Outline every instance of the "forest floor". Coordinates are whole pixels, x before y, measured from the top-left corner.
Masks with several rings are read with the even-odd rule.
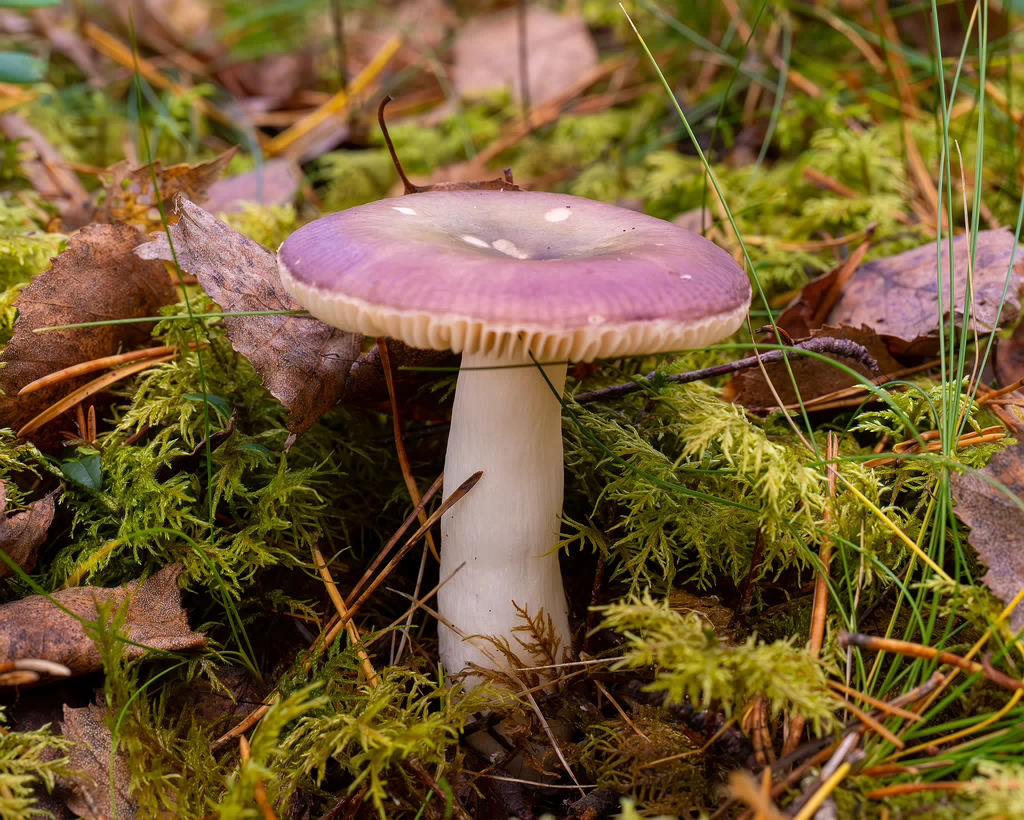
[[[1018,4],[775,1],[475,3],[457,1],[88,2],[0,11],[0,413],[0,817],[525,818],[679,817],[1006,818],[1024,816],[1024,607],[1024,414],[1024,328],[1019,329],[1024,201],[1024,84]],[[406,192],[378,119],[388,93],[387,132],[412,186],[492,184],[572,194],[674,222],[717,243],[751,276],[750,320],[728,341],[699,350],[570,364],[562,417],[566,485],[560,551],[573,645],[557,645],[541,619],[523,620],[523,643],[553,662],[541,671],[508,654],[508,670],[471,689],[439,664],[436,604],[442,475],[458,357],[336,331],[309,317],[281,287],[275,251],[294,231],[324,215]]]

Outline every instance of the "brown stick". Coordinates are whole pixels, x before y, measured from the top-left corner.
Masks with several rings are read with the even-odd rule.
[[[358,647],[361,639],[358,627],[351,621],[348,610],[337,588],[337,584],[334,580],[319,548],[314,546],[314,554],[317,567],[325,583],[328,595],[336,609],[340,618],[346,621],[346,628],[353,645]],[[377,688],[378,684],[377,674],[365,650],[359,646],[357,653],[365,676],[371,688]]]
[[[18,392],[18,396],[26,395],[40,389],[54,385],[90,373],[118,366],[132,361],[170,354],[175,352],[176,348],[169,346],[159,346],[100,358],[76,364],[46,375],[27,384]]]
[[[392,548],[398,543],[426,505],[443,486],[443,472],[434,482],[399,528],[380,551],[372,564],[368,568],[348,596],[346,603],[350,607],[363,587],[373,576]]]
[[[820,548],[820,557],[821,569],[816,573],[808,651],[813,658],[819,658],[825,637],[828,603],[828,583],[832,550],[832,541],[826,533]],[[790,722],[789,731],[782,751],[783,757],[795,751],[800,741],[806,721],[803,715],[795,714]],[[839,457],[839,441],[835,433],[830,432],[827,439],[825,456],[826,462],[831,462]],[[837,477],[834,465],[827,463],[828,487],[830,502],[835,498]],[[824,513],[824,530],[828,531],[832,519],[831,503],[826,506]]]
[[[429,518],[423,526],[414,533],[357,600],[349,606],[349,611],[347,617],[342,617],[335,628],[326,636],[320,651],[330,644],[343,627],[351,620],[366,601],[395,568],[399,562],[418,541],[451,507],[465,496],[478,482],[483,474],[481,470],[472,475],[455,490]]]

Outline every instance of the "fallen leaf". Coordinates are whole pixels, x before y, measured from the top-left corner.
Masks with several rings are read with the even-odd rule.
[[[29,504],[27,510],[10,516],[6,515],[7,494],[5,481],[0,480],[0,549],[19,567],[27,572],[32,571],[36,565],[38,548],[44,543],[54,516],[57,491],[53,491],[42,498]],[[0,562],[0,578],[15,574],[6,562]]]
[[[795,339],[808,338],[817,328],[813,319],[833,285],[843,266],[837,266],[828,272],[810,281],[803,286],[798,294],[777,317],[777,325]]]
[[[598,60],[597,48],[583,18],[576,15],[561,15],[538,6],[529,6],[526,12],[526,44],[528,87],[531,106],[538,106],[560,95],[596,67]],[[453,86],[460,96],[471,96],[509,88],[515,99],[521,100],[519,26],[517,10],[511,9],[476,17],[457,33],[454,44]]]
[[[290,411],[287,427],[291,434],[287,446],[310,427],[343,396],[349,369],[359,355],[362,337],[358,334],[342,332],[308,316],[271,315],[265,316],[226,317],[223,321],[234,349],[250,361],[268,390]],[[181,268],[197,277],[207,294],[227,312],[286,311],[302,309],[281,286],[275,255],[182,197],[175,205],[182,218],[170,229]],[[148,260],[170,260],[172,256],[167,236],[161,233],[135,250],[139,257]]]
[[[262,704],[266,696],[266,690],[259,685],[248,670],[238,667],[219,667],[211,671],[211,679],[199,678],[190,683],[188,687],[175,690],[168,710],[187,710],[205,724],[219,723],[230,717],[241,718],[251,713]]]
[[[237,151],[235,146],[214,159],[194,165],[183,163],[164,168],[160,162],[133,168],[127,160],[117,163],[106,170],[109,180],[105,187],[106,197],[99,210],[95,222],[122,222],[137,225],[147,233],[162,228],[159,204],[161,200],[168,219],[173,221],[174,215],[171,205],[180,193],[197,204],[207,200],[209,190],[219,178]],[[154,191],[152,180],[155,173],[158,195]]]
[[[263,205],[279,205],[293,202],[299,190],[303,177],[301,168],[289,159],[272,159],[248,172],[230,178],[218,180],[209,189],[205,207],[208,212],[216,214],[241,212],[243,203],[255,203]]]
[[[67,666],[73,675],[87,674],[102,669],[100,653],[79,620],[94,621],[99,617],[99,607],[106,603],[118,608],[126,602],[125,636],[132,642],[124,645],[125,656],[131,659],[142,657],[148,650],[185,651],[201,648],[208,642],[205,635],[190,631],[177,582],[184,567],[172,563],[144,581],[133,581],[116,588],[80,587],[53,592],[53,601],[39,594],[0,606],[0,658],[15,660],[29,658],[49,661]]]
[[[956,502],[955,512],[958,518],[971,528],[969,543],[976,551],[980,562],[989,568],[981,580],[1001,602],[1008,605],[1024,586],[1024,514],[1011,498],[979,477],[972,474],[955,474],[952,478],[953,496]],[[980,472],[1001,483],[1018,499],[1024,498],[1024,444],[1018,444],[994,455],[988,466]],[[1015,633],[1024,629],[1024,607],[1017,607],[1010,616],[1010,626]]]
[[[872,328],[884,337],[893,355],[929,355],[937,349],[939,324],[936,244],[932,242],[919,248],[862,265],[848,283],[827,319],[827,324]],[[980,333],[994,329],[1014,244],[1013,234],[1006,230],[990,230],[977,233],[977,249],[973,275],[975,297],[972,324],[976,322]],[[965,291],[968,278],[969,236],[961,235],[954,238],[955,301],[952,306],[957,326],[962,326]],[[1024,249],[1019,246],[1000,320],[1000,324],[1012,322],[1020,311],[1019,291],[1024,280]],[[941,269],[943,304],[947,322],[950,309],[948,243],[942,242],[943,261]]]
[[[0,117],[0,132],[9,139],[20,142],[20,169],[33,188],[42,198],[55,204],[65,228],[76,229],[88,223],[93,208],[89,195],[73,171],[67,168],[63,157],[38,130],[17,114],[8,114]]]
[[[113,758],[113,772],[111,772],[113,737],[108,722],[112,716],[108,707],[95,704],[82,708],[63,707],[62,735],[75,743],[69,752],[69,769],[77,772],[76,776],[60,778],[61,785],[67,790],[67,806],[76,816],[93,820],[107,820],[116,814],[119,820],[128,820],[137,816],[138,804],[131,792],[131,775],[127,753],[119,748]],[[111,790],[111,773],[114,777]]]
[[[11,341],[0,355],[0,388],[6,396],[0,398],[0,424],[16,429],[84,382],[80,378],[17,397],[18,391],[36,379],[72,365],[137,347],[149,341],[150,324],[122,324],[35,333],[38,328],[96,321],[156,315],[160,307],[177,301],[177,293],[162,263],[141,260],[132,252],[144,238],[134,227],[123,225],[95,225],[84,229],[70,240],[69,247],[54,259],[51,269],[36,276],[14,302],[19,312]]]
[[[833,327],[828,325],[810,333],[811,338],[834,338],[848,340],[864,346],[872,357],[876,359],[879,369],[873,372],[861,361],[849,358],[831,357],[854,370],[869,380],[898,371],[902,366],[889,354],[885,342],[870,328]],[[840,369],[816,358],[805,356],[788,359],[801,396],[805,402],[857,383],[855,379]],[[737,372],[724,389],[723,398],[750,408],[775,408],[777,403],[760,369],[756,368]],[[765,370],[785,405],[795,404],[798,399],[784,362],[765,363]]]

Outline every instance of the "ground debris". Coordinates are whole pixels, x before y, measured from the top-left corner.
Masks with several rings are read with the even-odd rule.
[[[81,384],[80,380],[69,381],[18,397],[18,391],[33,381],[69,366],[132,349],[148,342],[151,324],[135,323],[35,332],[44,327],[157,315],[160,308],[177,300],[175,288],[163,265],[134,256],[133,249],[144,239],[135,227],[123,224],[98,224],[86,228],[70,240],[69,247],[54,260],[51,269],[38,275],[21,293],[15,304],[19,311],[11,341],[0,355],[0,387],[6,395],[0,398],[0,421],[16,429]]]
[[[36,566],[38,548],[44,543],[54,516],[56,496],[60,490],[55,490],[40,499],[29,504],[27,510],[10,516],[6,515],[7,498],[6,483],[0,479],[0,550],[19,567],[26,572],[31,572]],[[0,579],[14,574],[13,569],[5,562],[0,562]]]
[[[112,757],[113,739],[108,723],[110,712],[106,706],[91,704],[83,708],[64,707],[64,719],[61,726],[64,737],[75,742],[70,752],[70,768],[80,774],[61,780],[67,791],[67,805],[76,816],[95,820],[116,816],[128,820],[138,815],[138,803],[131,790],[131,777],[127,752],[121,748]]]
[[[202,648],[207,642],[206,635],[190,631],[177,582],[183,568],[180,564],[171,564],[144,581],[133,581],[116,588],[85,587],[66,589],[53,593],[52,600],[39,594],[0,606],[0,656],[9,660],[28,658],[63,664],[76,676],[102,669],[100,652],[81,621],[97,621],[102,606],[127,606],[125,617],[125,637],[133,643],[125,643],[125,655],[129,658],[140,658],[149,650],[184,651]]]
[[[952,477],[953,495],[956,502],[955,515],[971,528],[969,543],[977,552],[980,561],[989,568],[981,580],[1004,605],[1013,600],[1024,586],[1024,513],[1017,504],[1024,496],[1024,443],[996,453],[982,474],[1005,485],[1013,499],[980,477],[972,474],[957,474]],[[1008,619],[1011,627],[1016,633],[1024,628],[1024,608],[1018,606]]]

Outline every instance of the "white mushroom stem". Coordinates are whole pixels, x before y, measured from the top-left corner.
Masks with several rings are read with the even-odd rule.
[[[562,650],[570,644],[567,610],[556,549],[563,498],[563,459],[559,397],[565,385],[566,364],[545,365],[546,380],[529,356],[521,352],[509,358],[478,354],[464,354],[458,379],[445,467],[445,495],[452,491],[477,470],[484,473],[479,483],[442,518],[441,580],[448,578],[465,561],[465,565],[438,592],[439,613],[468,636],[489,636],[506,641],[525,666],[549,663],[523,649],[516,636],[530,640],[529,634],[513,630],[526,624],[514,605],[527,609],[532,619],[542,612],[551,619]],[[496,664],[476,646],[484,646],[492,656],[504,660],[491,643],[480,637],[465,640],[442,624],[439,628],[440,657],[448,673],[459,673],[471,663],[494,669]]]

